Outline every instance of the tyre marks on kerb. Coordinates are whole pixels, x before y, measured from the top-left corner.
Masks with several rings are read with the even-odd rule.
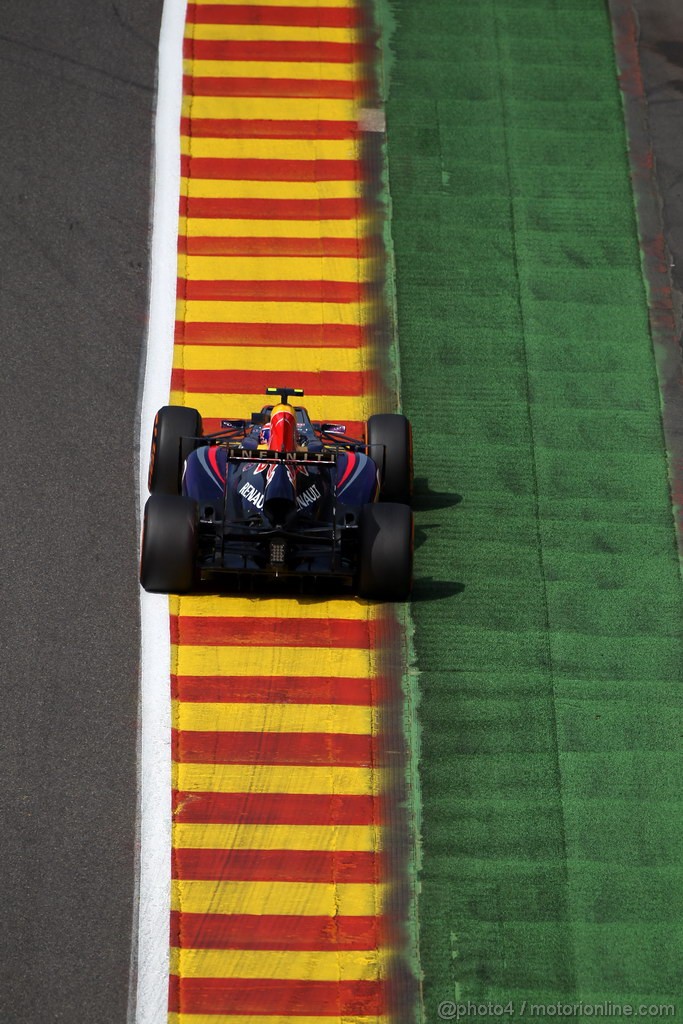
[[[389,1021],[389,966],[396,935],[386,919],[388,876],[383,848],[385,817],[381,711],[388,684],[382,673],[378,635],[386,624],[386,611],[354,601],[198,597],[171,598],[174,799],[170,1009],[172,1024],[244,1024],[248,1021]],[[379,226],[363,195],[364,166],[358,116],[366,94],[362,11],[353,1],[244,4],[207,1],[189,5],[185,32],[177,318],[171,402],[199,408],[207,430],[218,429],[221,416],[246,415],[262,406],[267,385],[304,386],[311,418],[349,420],[357,431],[377,406],[372,338],[378,312],[374,291]]]

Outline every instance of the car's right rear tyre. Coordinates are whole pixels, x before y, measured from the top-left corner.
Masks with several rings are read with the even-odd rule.
[[[413,516],[409,506],[395,503],[376,503],[363,506],[360,523],[358,590],[359,596],[370,599],[400,601],[407,599],[410,593],[412,581],[413,545]]]
[[[368,453],[376,464],[380,472],[380,498],[381,502],[410,503],[413,489],[413,453],[411,424],[407,418],[401,414],[386,413],[372,415],[367,422],[367,435]]]
[[[165,406],[160,409],[155,418],[151,449],[148,484],[150,494],[181,495],[182,472],[185,461],[190,453],[198,446],[194,439],[202,435],[202,419],[197,409],[178,406]]]
[[[153,494],[148,500],[145,507],[140,570],[140,582],[146,591],[158,593],[186,593],[191,590],[195,581],[195,571],[197,551],[198,504],[188,497]]]

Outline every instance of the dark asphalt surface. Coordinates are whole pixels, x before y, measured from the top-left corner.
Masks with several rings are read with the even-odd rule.
[[[71,1024],[121,1024],[126,1020],[134,901],[137,723],[139,642],[134,451],[140,366],[146,327],[150,160],[156,60],[162,0],[33,0],[3,4],[0,25],[1,154],[0,159],[2,390],[0,401],[4,443],[0,522],[3,573],[1,606],[2,712],[0,719],[2,926],[0,961],[0,1021],[7,1024],[67,1021]]]
[[[683,9],[677,0],[609,0],[615,31],[617,57],[624,93],[626,122],[629,135],[632,178],[634,182],[644,272],[649,291],[651,332],[662,399],[662,423],[668,456],[670,482],[679,556],[683,559],[683,153]]]
[[[639,24],[639,53],[647,102],[648,125],[655,157],[655,172],[660,194],[665,235],[673,261],[672,278],[678,338],[683,331],[683,4],[678,0],[632,0]]]
[[[71,1024],[124,1024],[127,1010],[134,895],[138,657],[139,642],[134,459],[138,390],[146,320],[150,160],[155,68],[162,0],[34,0],[29,4],[3,4],[0,40],[1,139],[0,178],[0,292],[3,366],[0,411],[5,439],[0,517],[3,576],[0,638],[3,696],[0,720],[2,927],[0,962],[0,1021],[15,1024],[67,1021]],[[634,0],[641,27],[641,57],[679,320],[683,303],[683,8],[678,0]]]

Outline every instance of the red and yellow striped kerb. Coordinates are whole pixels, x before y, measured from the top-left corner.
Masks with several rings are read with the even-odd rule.
[[[388,907],[396,902],[385,839],[389,820],[382,715],[388,683],[379,638],[386,634],[387,611],[357,599],[265,598],[203,595],[171,599],[174,823],[169,1020],[174,1024],[310,1024],[314,1021],[373,1024],[403,1020],[392,983],[397,937]],[[221,417],[246,416],[263,405],[267,385],[303,386],[311,418],[351,422],[357,431],[377,407],[376,322],[381,313],[377,281],[377,223],[369,202],[371,162],[366,159],[359,117],[369,94],[368,69],[371,52],[362,5],[352,0],[264,0],[258,3],[200,0],[186,8],[177,320],[171,402],[199,408],[207,430],[218,429]]]

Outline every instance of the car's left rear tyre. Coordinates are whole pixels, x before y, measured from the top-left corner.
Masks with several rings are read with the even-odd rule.
[[[183,465],[188,456],[197,446],[202,433],[202,419],[197,409],[178,406],[165,406],[160,409],[155,418],[151,447],[148,482],[148,487],[151,494],[181,495]]]
[[[198,525],[198,504],[188,497],[156,494],[149,497],[145,507],[140,570],[140,581],[145,590],[156,593],[188,593],[195,583]]]
[[[409,505],[395,503],[376,503],[363,506],[360,522],[359,559],[357,589],[359,596],[370,599],[394,601],[405,601],[409,596],[412,584],[413,546],[413,516]]]

